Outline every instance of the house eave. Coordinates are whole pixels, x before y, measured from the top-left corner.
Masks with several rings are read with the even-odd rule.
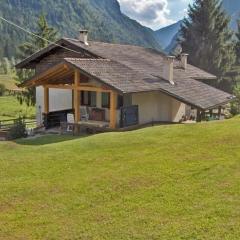
[[[63,48],[69,48],[69,51],[74,51],[77,53],[79,52],[76,50],[71,49],[71,47],[76,47],[76,45],[68,41],[67,39],[63,38],[56,42],[52,44],[51,44],[45,48],[42,49],[28,57],[23,60],[14,66],[18,69],[33,69],[37,63],[38,63],[40,58],[42,58],[46,55],[47,55],[52,51],[57,49],[63,47],[62,44],[64,44],[68,46],[68,47],[63,46],[65,47]],[[100,56],[93,53],[84,48],[82,48],[79,46],[77,47],[80,49],[81,49],[91,55],[96,58],[101,58]],[[81,54],[81,52],[78,53]]]
[[[49,69],[48,70],[48,71],[52,71],[55,67],[57,69],[61,67],[62,65],[63,67],[65,66],[69,67],[73,69],[77,69],[83,74],[90,78],[95,80],[108,87],[120,94],[123,94],[124,92],[122,90],[115,87],[105,82],[101,79],[91,74],[80,68],[79,68],[73,64],[64,60],[64,61]],[[45,84],[41,84],[35,83],[39,80],[38,79],[43,78],[48,74],[44,73],[41,73],[41,74],[33,76],[33,77],[27,80],[21,84],[19,84],[19,87],[24,88],[28,88],[37,87]]]
[[[237,98],[231,94],[228,100],[220,102],[217,104],[206,106],[199,105],[195,103],[188,101],[185,99],[179,96],[172,94],[172,93],[162,89],[154,89],[156,90],[141,91],[137,91],[125,92],[122,93],[126,94],[134,94],[139,93],[156,92],[160,92],[169,96],[179,101],[196,109],[198,109],[202,111],[205,111],[218,108],[218,107],[223,106],[235,100]]]

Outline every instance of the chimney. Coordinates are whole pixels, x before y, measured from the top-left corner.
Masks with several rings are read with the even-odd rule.
[[[79,33],[80,31],[79,37],[79,41],[83,42],[85,45],[89,45],[88,42],[88,31],[86,30],[80,30]]]
[[[173,77],[174,61],[175,57],[173,56],[168,56],[164,58],[163,74],[164,79],[169,81],[170,83],[170,84],[174,85]]]
[[[188,57],[189,55],[185,53],[183,53],[180,55],[181,61],[181,66],[185,71],[187,69],[188,61]]]

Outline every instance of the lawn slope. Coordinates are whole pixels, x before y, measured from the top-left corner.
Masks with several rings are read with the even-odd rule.
[[[2,120],[6,120],[10,119],[17,118],[21,115],[21,116],[25,116],[27,118],[34,118],[36,113],[35,108],[36,107],[29,107],[25,104],[21,105],[15,96],[9,95],[10,96],[6,95],[7,96],[0,96],[0,121]],[[11,75],[1,75],[0,73],[0,84],[4,84],[7,90],[13,90],[17,89],[16,83]]]
[[[25,103],[21,104],[19,102],[15,96],[4,96],[0,97],[0,120],[5,120],[17,118],[20,116],[23,116],[27,118],[32,119],[35,117],[36,112],[35,107],[29,106],[28,107]]]
[[[240,118],[223,122],[205,123],[193,125],[159,126],[126,133],[110,133],[76,139],[69,137],[45,137],[37,140],[0,143],[0,239],[117,239],[162,239],[190,239],[227,239],[231,240],[239,239],[240,231]]]
[[[4,84],[7,90],[12,90],[17,89],[17,85],[15,84],[17,84],[15,80],[14,80],[12,76],[8,75],[1,75],[0,73],[0,84]]]

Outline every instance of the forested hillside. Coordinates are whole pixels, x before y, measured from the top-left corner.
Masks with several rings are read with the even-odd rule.
[[[50,25],[54,26],[59,32],[59,37],[62,36],[74,37],[77,35],[80,28],[88,29],[90,32],[90,38],[96,40],[101,40],[110,42],[125,43],[133,44],[157,48],[160,48],[159,44],[154,37],[154,33],[151,29],[144,27],[137,22],[129,18],[121,13],[119,4],[117,0],[73,0],[69,1],[63,0],[9,0],[7,1],[0,1],[0,15],[30,30],[34,30],[38,18],[41,13],[45,14]],[[0,57],[6,56],[10,57],[15,55],[17,46],[26,40],[26,34],[21,31],[16,29],[0,20]]]

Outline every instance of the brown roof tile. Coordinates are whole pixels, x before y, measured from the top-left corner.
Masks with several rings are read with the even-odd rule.
[[[175,85],[171,85],[169,82],[154,74],[148,74],[145,72],[140,72],[118,62],[104,59],[93,59],[89,60],[83,59],[75,59],[66,58],[65,61],[99,79],[105,83],[124,93],[128,93],[152,91],[160,91],[172,96],[181,101],[199,108],[204,109],[211,108],[220,104],[229,102],[232,96],[229,94],[212,87],[199,81],[187,77],[183,70],[179,72],[181,78],[175,79]]]
[[[59,44],[63,43],[83,49],[94,55],[92,56],[103,58],[102,60],[96,59],[89,60],[83,59],[74,59],[66,58],[65,61],[92,75],[94,77],[122,92],[127,93],[150,91],[161,91],[176,98],[181,101],[202,109],[207,109],[229,102],[233,96],[196,80],[197,79],[216,79],[216,77],[200,69],[189,64],[186,70],[179,67],[179,61],[176,60],[174,66],[174,79],[175,85],[172,85],[167,81],[162,78],[163,74],[163,62],[165,55],[157,50],[150,49],[137,46],[114,44],[90,41],[88,46],[75,39],[62,39]],[[18,67],[25,67],[48,53],[51,50],[55,47],[50,45],[48,48],[44,49],[33,55],[19,64]]]

